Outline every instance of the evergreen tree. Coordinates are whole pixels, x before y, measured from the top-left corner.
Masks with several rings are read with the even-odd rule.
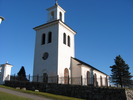
[[[26,81],[27,80],[26,75],[25,69],[23,65],[20,70],[17,74],[18,74],[18,79],[22,81]]]
[[[112,73],[111,78],[112,76],[112,82],[116,84],[116,85],[120,85],[121,87],[130,85],[131,83],[131,73],[129,72],[129,68],[128,64],[125,63],[125,62],[120,55],[118,56],[116,56],[115,60],[114,58],[115,64],[116,65],[110,66]]]

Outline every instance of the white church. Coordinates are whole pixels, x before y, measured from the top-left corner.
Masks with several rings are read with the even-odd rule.
[[[46,76],[50,77],[54,76],[58,76],[58,83],[65,84],[69,83],[70,84],[77,84],[87,85],[92,84],[95,86],[108,86],[109,84],[109,76],[103,72],[84,62],[79,60],[80,59],[75,58],[75,37],[76,33],[72,28],[65,24],[65,10],[61,7],[59,6],[57,2],[56,1],[55,5],[47,9],[48,13],[48,16],[47,23],[44,24],[36,27],[34,29],[36,32],[35,52],[34,55],[34,62],[33,75],[36,76]],[[38,80],[41,82],[45,81],[43,79],[43,78]],[[82,80],[83,81],[78,81],[78,80]],[[49,78],[48,81],[50,81]]]

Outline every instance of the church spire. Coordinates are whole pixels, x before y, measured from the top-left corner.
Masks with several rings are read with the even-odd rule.
[[[58,0],[55,0],[55,5],[58,5]]]

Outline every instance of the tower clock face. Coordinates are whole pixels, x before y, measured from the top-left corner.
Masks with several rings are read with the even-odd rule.
[[[46,60],[47,59],[49,55],[48,52],[46,52],[44,53],[42,58],[44,59],[42,60]]]

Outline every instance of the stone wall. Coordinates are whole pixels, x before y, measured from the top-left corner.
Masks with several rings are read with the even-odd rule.
[[[23,88],[24,86],[26,89],[33,90],[38,89],[39,91],[51,93],[59,95],[63,95],[72,97],[81,98],[89,100],[127,100],[126,98],[125,89],[103,88],[85,86],[71,85],[55,84],[46,84],[42,83],[28,82],[16,82],[6,81],[5,84],[6,86],[17,87]]]
[[[126,100],[125,90],[123,89],[119,89],[103,88],[98,88],[94,87],[82,86],[65,85],[49,84],[48,83],[46,90],[46,92],[57,94],[61,95],[70,96],[74,97],[81,98],[89,100]]]
[[[126,88],[126,92],[125,90],[126,94],[127,100],[133,100],[133,90],[127,89]]]

